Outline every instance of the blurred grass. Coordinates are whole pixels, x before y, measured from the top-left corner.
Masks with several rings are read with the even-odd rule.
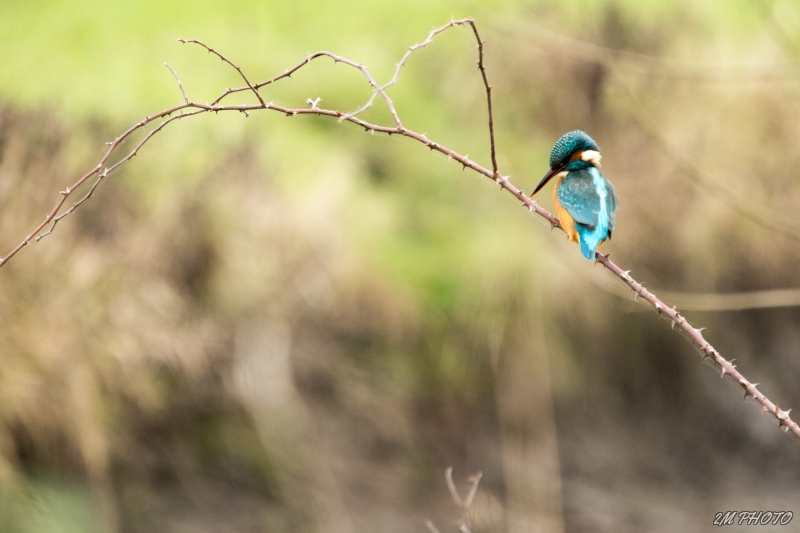
[[[35,476],[22,487],[18,487],[13,491],[0,488],[0,532],[21,532],[64,533],[78,531],[93,532],[100,531],[94,517],[91,498],[85,486],[74,482]]]
[[[328,119],[256,113],[199,117],[170,126],[44,242],[23,252],[0,272],[0,484],[0,531],[403,530],[451,512],[439,473],[451,463],[460,471],[483,470],[487,521],[497,529],[548,513],[531,494],[564,492],[565,530],[617,530],[654,520],[653,498],[680,523],[706,524],[713,507],[739,497],[737,475],[761,485],[766,498],[797,494],[798,484],[770,458],[795,465],[792,444],[691,357],[693,351],[652,317],[592,285],[576,248],[497,192],[497,187],[407,140],[369,134]],[[322,48],[366,63],[379,81],[388,79],[406,48],[452,18],[475,16],[487,45],[488,72],[494,87],[499,158],[503,172],[527,191],[543,175],[551,143],[573,127],[590,131],[604,149],[604,168],[622,196],[613,257],[655,288],[707,292],[795,286],[800,257],[796,241],[742,217],[730,203],[693,184],[636,117],[642,105],[673,142],[697,162],[716,185],[792,221],[799,200],[796,55],[778,40],[764,13],[771,13],[795,44],[800,36],[800,12],[791,1],[618,2],[228,2],[27,2],[8,0],[0,5],[0,245],[8,250],[41,218],[60,189],[96,163],[105,142],[136,120],[181,100],[164,60],[176,69],[191,97],[204,101],[241,82],[234,71],[196,47],[176,43],[178,37],[201,39],[240,64],[253,80],[268,78]],[[391,93],[407,125],[479,161],[488,161],[484,101],[470,33],[451,29],[414,55]],[[797,309],[690,316],[708,327],[713,342],[784,405],[797,405]],[[356,72],[322,59],[264,93],[266,99],[298,106],[319,95],[330,108],[356,109],[370,94]],[[632,516],[602,521],[618,502],[607,486],[621,486]],[[705,505],[685,506],[683,494],[706,490]],[[378,104],[364,117],[387,119]]]

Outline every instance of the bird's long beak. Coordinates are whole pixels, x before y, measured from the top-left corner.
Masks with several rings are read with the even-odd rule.
[[[532,193],[531,196],[535,195],[538,191],[544,187],[550,179],[551,179],[556,175],[563,171],[564,166],[551,167]]]

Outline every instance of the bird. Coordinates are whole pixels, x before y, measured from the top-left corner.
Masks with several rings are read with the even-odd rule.
[[[582,131],[576,130],[565,134],[554,144],[550,156],[550,168],[531,195],[536,195],[553,177],[557,177],[553,192],[553,198],[557,215],[561,225],[571,241],[579,243],[583,256],[590,260],[595,259],[596,250],[604,242],[610,238],[615,226],[615,221],[618,198],[615,188],[600,172],[601,162],[600,148],[592,138]]]

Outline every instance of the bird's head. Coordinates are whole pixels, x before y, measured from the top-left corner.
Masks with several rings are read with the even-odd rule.
[[[551,151],[550,158],[550,168],[532,194],[536,194],[551,178],[565,171],[576,170],[590,166],[600,167],[601,156],[599,147],[596,142],[583,131],[577,130],[565,134],[556,142]]]

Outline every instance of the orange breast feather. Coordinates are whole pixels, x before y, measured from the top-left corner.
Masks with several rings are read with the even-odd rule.
[[[579,242],[579,236],[575,228],[575,220],[569,213],[560,203],[558,200],[558,188],[564,176],[563,173],[558,176],[553,189],[553,199],[557,215],[562,227],[572,242]]]

